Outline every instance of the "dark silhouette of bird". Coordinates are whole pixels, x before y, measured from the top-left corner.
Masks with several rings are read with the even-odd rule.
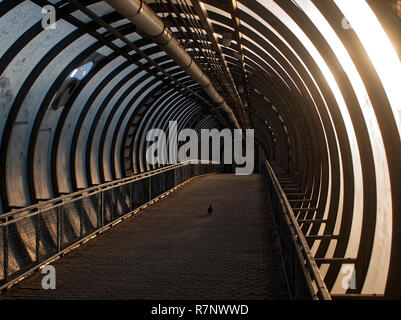
[[[213,208],[211,203],[208,209],[208,212],[210,216],[213,212]]]

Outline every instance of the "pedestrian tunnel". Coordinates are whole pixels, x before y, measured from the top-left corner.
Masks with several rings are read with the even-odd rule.
[[[160,186],[151,196],[157,197],[194,176],[224,170],[214,164],[192,164],[183,169],[181,165],[149,164],[146,159],[147,133],[154,128],[168,132],[170,123],[176,121],[178,131],[191,128],[198,137],[204,129],[255,130],[255,172],[264,173],[271,198],[285,204],[275,206],[276,222],[283,216],[288,218],[297,235],[294,240],[304,252],[302,264],[313,264],[312,282],[322,284],[332,298],[401,297],[401,139],[401,30],[401,0],[226,0],[109,0],[105,1],[47,0],[1,0],[0,7],[0,287],[41,262],[40,255],[48,257],[47,245],[57,251],[59,221],[42,220],[40,213],[47,208],[56,209],[63,200],[93,192],[104,194],[104,188],[121,188],[121,193],[111,202],[119,216],[152,199],[123,198],[131,192],[123,186],[141,177],[137,193],[149,195],[149,185]],[[84,210],[67,224],[78,238],[101,226],[95,203],[103,200],[94,197],[79,206],[93,206],[90,210]],[[16,222],[28,214],[30,223],[22,227]],[[43,230],[42,238],[37,236],[40,225]]]

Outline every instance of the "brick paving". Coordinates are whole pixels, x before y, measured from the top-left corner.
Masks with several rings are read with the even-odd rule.
[[[200,299],[287,299],[288,295],[282,275],[282,270],[278,244],[273,231],[272,219],[261,175],[239,176],[225,174],[204,177],[186,185],[166,198],[76,249],[70,252],[52,264],[57,270],[57,290],[42,290],[41,285],[42,274],[37,272],[0,295],[0,299]],[[211,202],[215,211],[211,216],[206,212]]]

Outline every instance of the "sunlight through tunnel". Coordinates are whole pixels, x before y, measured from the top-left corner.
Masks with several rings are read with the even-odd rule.
[[[168,129],[169,121],[177,121],[179,128],[203,129],[254,128],[260,158],[269,160],[275,169],[286,172],[296,181],[310,201],[307,205],[318,209],[305,215],[298,214],[303,220],[316,219],[315,223],[299,222],[304,235],[320,236],[308,240],[313,256],[320,260],[319,269],[331,294],[381,295],[401,298],[401,285],[401,1],[381,0],[159,0],[58,1],[34,0],[27,1],[2,0],[0,6],[0,213],[5,213],[101,184],[155,169],[145,162],[146,132],[152,128]],[[340,283],[343,264],[355,266],[355,287],[346,291]]]

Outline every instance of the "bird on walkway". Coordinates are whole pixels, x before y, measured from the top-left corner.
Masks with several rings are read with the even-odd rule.
[[[210,216],[213,212],[213,208],[211,203],[208,209],[208,212]]]

